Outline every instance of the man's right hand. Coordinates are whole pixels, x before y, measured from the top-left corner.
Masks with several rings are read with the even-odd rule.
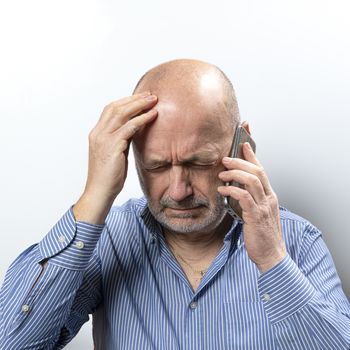
[[[116,197],[122,189],[126,178],[128,164],[127,159],[130,142],[135,133],[145,125],[155,119],[157,115],[157,110],[153,109],[157,101],[157,97],[148,93],[134,95],[111,103],[105,107],[97,124],[91,131],[89,135],[89,157],[88,176],[84,192],[73,208],[73,212],[76,220],[88,222],[94,224],[103,224],[106,217]]]

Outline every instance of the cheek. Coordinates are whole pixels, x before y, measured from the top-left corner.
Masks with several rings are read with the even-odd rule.
[[[164,173],[154,173],[142,172],[143,183],[147,194],[154,199],[157,198],[161,198],[163,194],[166,190],[168,186],[168,179],[169,177]]]
[[[217,187],[222,184],[222,183],[218,177],[218,174],[223,170],[216,168],[205,171],[197,171],[193,172],[191,177],[192,185],[195,190],[195,192],[198,191],[202,194],[204,194],[216,196],[217,191]]]

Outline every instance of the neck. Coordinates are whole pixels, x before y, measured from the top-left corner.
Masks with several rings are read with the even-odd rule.
[[[203,232],[187,233],[185,234],[173,232],[168,230],[164,230],[164,237],[172,252],[179,255],[190,262],[194,262],[202,260],[204,257],[215,256],[222,245],[224,237],[232,225],[232,219],[228,214],[215,230],[208,232]]]

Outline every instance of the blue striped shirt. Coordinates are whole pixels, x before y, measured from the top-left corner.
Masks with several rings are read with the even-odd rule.
[[[281,224],[288,252],[287,258],[262,275],[247,256],[241,224],[235,221],[224,239],[222,247],[197,289],[193,291],[181,268],[165,243],[160,226],[150,214],[144,198],[137,200],[131,200],[121,207],[112,207],[104,225],[94,225],[75,221],[71,207],[40,243],[30,247],[19,256],[10,267],[5,278],[0,297],[0,349],[60,349],[72,339],[92,313],[94,345],[96,350],[135,349],[267,349],[327,349],[350,349],[350,308],[329,252],[318,229],[300,217],[281,207]],[[39,263],[46,259],[48,263],[44,270]]]

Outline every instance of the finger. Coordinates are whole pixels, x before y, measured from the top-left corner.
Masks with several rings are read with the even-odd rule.
[[[229,169],[239,169],[254,174],[257,172],[258,166],[252,163],[247,161],[240,158],[236,158],[224,157],[222,161],[226,168]]]
[[[157,97],[154,95],[149,95],[148,97],[142,98],[128,103],[116,109],[114,115],[110,116],[109,120],[107,120],[105,130],[108,132],[113,132],[118,129],[123,125],[129,120],[151,109],[157,102]]]
[[[252,174],[246,172],[241,170],[236,169],[234,170],[230,170],[219,173],[219,178],[225,182],[229,182],[233,181],[238,183],[244,185],[246,190],[250,193],[254,200],[256,204],[266,201],[266,196],[265,191],[262,184],[260,180],[256,175]]]
[[[135,115],[139,113],[143,110],[151,108],[157,100],[156,96],[152,95],[148,92],[144,92],[146,93],[126,97],[120,100],[112,102],[105,107],[102,113],[100,120],[100,125],[101,123],[103,128],[109,125],[111,120],[120,120],[120,125],[124,124],[130,117],[130,113]]]
[[[117,135],[123,140],[130,141],[130,140],[135,134],[137,132],[143,127],[147,124],[151,122],[157,117],[158,111],[154,109],[152,109],[147,112],[135,117],[127,122],[119,129],[115,131],[116,135]]]
[[[251,213],[253,213],[257,211],[257,206],[254,200],[249,192],[245,190],[238,187],[230,186],[219,186],[217,189],[220,194],[224,196],[229,196],[237,200],[239,203],[243,211]]]
[[[112,101],[109,105],[112,107],[118,107],[123,105],[141,98],[144,98],[150,95],[151,95],[150,91],[147,91],[140,93],[124,97],[116,101]],[[107,104],[106,108],[108,106]]]
[[[104,120],[110,116],[115,110],[115,109],[124,105],[127,103],[134,101],[141,98],[144,98],[150,95],[150,94],[149,90],[145,92],[125,97],[115,101],[110,102],[110,103],[105,106],[102,113],[100,117],[100,120]]]
[[[270,195],[272,192],[272,188],[269,181],[264,169],[261,164],[257,161],[257,163],[253,163],[248,161],[249,160],[243,160],[239,158],[234,158],[224,157],[222,161],[223,165],[229,170],[236,169],[242,170],[248,173],[250,173],[258,177],[264,189],[266,195]],[[252,153],[254,154],[253,150]]]
[[[252,163],[260,167],[262,167],[261,163],[260,163],[255,154],[251,146],[248,142],[245,142],[242,146],[243,150],[243,154],[245,158],[248,162]]]

